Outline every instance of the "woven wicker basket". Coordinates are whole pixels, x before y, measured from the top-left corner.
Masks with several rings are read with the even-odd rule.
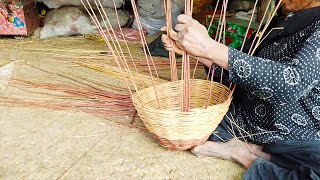
[[[191,87],[191,112],[181,112],[181,102],[182,82],[180,81],[166,83],[155,86],[158,96],[160,108],[158,106],[154,87],[144,89],[138,92],[133,95],[133,103],[137,110],[140,117],[149,131],[153,134],[155,138],[159,140],[161,145],[170,149],[183,150],[189,149],[197,145],[204,143],[221,121],[227,112],[232,99],[230,95],[230,90],[225,86],[219,83],[213,83],[213,88],[210,102],[208,107],[206,110],[204,107],[207,98],[210,85],[210,81],[195,79],[190,81]]]

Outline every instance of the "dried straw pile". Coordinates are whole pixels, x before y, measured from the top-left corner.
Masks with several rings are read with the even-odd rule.
[[[107,177],[129,179],[133,177],[137,179],[177,179],[181,178],[192,179],[240,179],[243,170],[240,166],[227,161],[212,159],[200,159],[195,157],[188,152],[168,151],[160,147],[147,131],[141,131],[144,127],[141,121],[137,118],[133,124],[130,116],[134,116],[134,110],[131,105],[122,103],[123,106],[113,105],[115,107],[124,109],[116,114],[103,114],[107,111],[113,113],[117,112],[107,110],[111,97],[127,102],[129,95],[124,82],[114,75],[113,65],[113,59],[100,55],[100,52],[107,52],[106,48],[101,44],[80,38],[58,38],[43,41],[28,39],[22,41],[14,40],[0,40],[0,49],[21,54],[16,59],[14,72],[12,80],[4,93],[0,94],[0,123],[2,128],[0,141],[3,146],[0,149],[0,177],[12,179],[24,179],[29,178],[38,179],[59,178],[76,179],[80,177],[87,178],[103,178]],[[164,67],[160,75],[163,82],[170,78],[170,69]],[[140,53],[140,46],[131,46],[135,58],[139,59]],[[168,63],[166,59],[157,58],[155,63],[164,64]],[[147,68],[142,65],[137,68],[142,72]],[[104,109],[97,109],[101,104],[105,104]],[[105,62],[105,66],[100,67],[101,62]],[[84,67],[88,64],[95,68]],[[96,65],[103,69],[96,70]],[[93,61],[100,64],[99,65],[90,63]],[[127,126],[133,126],[138,128],[127,128]],[[119,122],[126,126],[118,126]],[[88,89],[93,94],[87,94]],[[199,74],[203,70],[199,68]]]
[[[43,107],[56,110],[69,110],[86,112],[100,117],[113,116],[130,117],[131,120],[136,113],[131,101],[126,85],[121,74],[108,50],[105,46],[105,43],[88,40],[79,37],[73,38],[57,38],[45,40],[30,39],[26,39],[22,41],[16,40],[1,40],[1,45],[6,52],[14,55],[19,65],[28,70],[22,73],[16,72],[11,82],[11,87],[15,87],[16,94],[1,95],[0,104],[5,105],[30,107]],[[152,85],[150,78],[146,75],[148,70],[143,58],[144,56],[139,45],[129,45],[131,52],[135,60],[138,72],[133,74],[139,87],[148,87]],[[160,70],[158,83],[165,83],[170,77],[170,69],[168,60],[164,58],[155,58],[157,66]],[[199,72],[203,71],[199,68]]]

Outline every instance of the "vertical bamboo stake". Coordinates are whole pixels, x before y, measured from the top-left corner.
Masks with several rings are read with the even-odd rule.
[[[183,55],[184,61],[184,66],[183,87],[183,91],[182,108],[182,112],[190,112],[190,74],[190,59],[188,53],[184,52],[184,57]],[[191,17],[192,17],[193,4],[193,0],[185,0],[185,14]]]
[[[171,4],[171,0],[165,0],[164,3],[166,18],[167,21],[166,22],[167,34],[169,35],[171,33],[172,25],[172,17]],[[177,71],[176,58],[175,53],[174,51],[170,51],[169,54],[170,65],[171,71],[171,81],[176,81],[178,80],[177,75]],[[169,40],[171,44],[173,44],[173,40],[168,35],[168,40]]]
[[[282,4],[282,0],[280,0],[277,6],[269,19],[266,24],[263,30],[259,35],[259,37],[257,43],[255,47],[251,53],[251,55],[254,54],[254,53],[258,47],[260,42],[261,42],[261,40],[270,23],[273,18],[277,12],[277,11],[281,5]]]

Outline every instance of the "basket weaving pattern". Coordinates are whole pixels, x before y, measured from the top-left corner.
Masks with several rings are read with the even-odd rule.
[[[133,103],[137,110],[140,117],[149,131],[153,134],[155,138],[159,140],[161,145],[171,149],[184,150],[189,149],[197,145],[204,143],[221,121],[227,112],[232,99],[230,95],[230,90],[225,86],[219,83],[213,82],[213,86],[209,105],[206,109],[205,104],[207,100],[210,87],[210,81],[197,79],[195,79],[190,81],[191,89],[191,95],[190,99],[191,105],[191,112],[181,112],[182,82],[178,81],[161,84],[154,87],[147,88],[135,93],[133,96]],[[156,96],[157,91],[158,99],[158,103]]]

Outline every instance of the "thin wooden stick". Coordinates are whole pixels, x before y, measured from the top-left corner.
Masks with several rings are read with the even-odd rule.
[[[249,55],[253,55],[262,41],[268,36],[270,32],[267,35],[267,36],[262,39],[263,36],[269,25],[276,13],[282,3],[282,0],[280,0],[277,6],[272,14],[269,18],[263,30],[259,35],[259,38],[257,42],[255,47]],[[237,86],[236,84],[235,84],[232,90],[231,96],[235,90]]]
[[[257,46],[261,46],[260,45],[269,35],[273,30],[282,30],[285,28],[283,27],[276,27],[278,28],[273,28],[265,35],[263,39],[260,40],[260,42],[257,42]]]
[[[170,38],[169,34],[171,33],[172,25],[172,19],[171,0],[164,0],[165,5],[166,21],[166,25],[168,37],[168,39],[172,45],[174,43],[172,39]],[[169,54],[170,65],[171,71],[171,81],[176,81],[178,80],[177,75],[177,71],[176,58],[175,53],[174,51],[170,51]]]
[[[126,46],[128,52],[133,66],[136,72],[139,73],[135,64],[134,60],[127,42],[124,34],[122,30],[122,26],[121,28],[118,12],[116,6],[115,0],[113,0],[114,8],[118,24],[119,29],[122,37]]]
[[[118,66],[120,70],[124,80],[127,86],[131,96],[133,96],[133,94],[130,87],[129,83],[128,83],[122,70],[122,68],[119,62],[118,57],[115,53],[110,43],[107,38],[107,37],[100,24],[98,20],[98,19],[94,13],[94,12],[88,0],[86,0],[90,9],[90,10],[88,9],[86,4],[81,0],[81,2],[94,22],[102,36],[108,47],[114,57],[114,59]]]
[[[140,20],[139,15],[135,1],[136,0],[131,0],[131,2],[133,9],[135,19],[137,23],[138,29],[141,39],[143,45],[143,49],[145,53],[146,57],[147,63],[150,64],[149,61],[149,57],[151,62],[151,63],[156,74],[156,77],[159,78],[159,76],[156,68],[154,64],[154,61],[152,57],[148,45],[147,47],[147,42],[144,32],[143,34],[143,29]],[[152,76],[153,78],[153,75]]]
[[[252,50],[251,55],[253,55],[258,47],[264,34],[268,27],[271,22],[271,21],[277,12],[277,11],[281,5],[282,4],[282,0],[280,0],[274,11],[269,19],[266,24],[263,30],[259,35],[259,37],[256,45],[254,49]]]
[[[221,25],[222,23],[221,29],[219,35],[218,41],[220,44],[221,40],[222,33],[223,31],[225,35],[226,19],[226,15],[228,0],[223,0],[223,12],[222,10],[223,14],[222,21]],[[222,83],[223,78],[223,74],[224,70],[225,69],[221,68],[221,72],[220,83]]]
[[[214,71],[215,67],[214,65],[211,75],[210,84],[210,88],[209,88],[207,101],[205,105],[206,110],[207,109],[209,105],[211,100],[211,96],[213,87],[213,83]]]
[[[265,11],[261,21],[257,30],[257,32],[251,45],[249,50],[248,54],[251,54],[251,51],[254,45],[256,40],[259,35],[260,30],[265,19],[268,11],[267,11],[269,8],[273,0],[269,0],[268,4],[266,8],[266,11]]]
[[[210,23],[208,27],[208,32],[209,32],[212,25],[212,21],[213,21],[218,7],[219,3],[220,0],[218,0],[216,4],[214,12],[213,11],[212,17]],[[196,65],[194,69],[193,75],[192,79],[194,79],[196,71],[198,66],[199,60],[199,58],[197,58]],[[209,79],[209,74],[208,72],[207,79],[208,81]],[[210,73],[210,68],[209,71]],[[221,16],[220,17],[221,19]],[[219,28],[219,25],[218,26]]]
[[[206,80],[208,80],[209,82],[210,74],[212,67],[213,63],[211,63],[207,74]]]
[[[184,63],[183,67],[184,71],[184,75],[182,80],[183,84],[183,91],[182,108],[182,112],[190,112],[190,98],[191,94],[190,89],[190,58],[187,52],[184,52],[183,59],[184,59]],[[191,0],[185,0],[185,14],[191,17],[192,17],[193,1]]]
[[[154,89],[156,97],[157,104],[159,109],[161,109],[159,101],[157,89],[156,89],[153,75],[151,69],[148,56],[147,54],[148,52],[151,61],[153,65],[154,69],[156,73],[157,78],[159,79],[159,77],[157,71],[155,67],[154,62],[149,49],[147,45],[146,46],[147,42],[146,39],[144,35],[143,31],[139,17],[139,15],[136,7],[135,0],[131,0],[131,2],[134,12],[135,19],[137,23],[138,27],[138,29],[141,39],[143,46],[143,48],[147,62],[148,67],[152,81],[152,82]]]
[[[208,29],[209,31],[212,25],[212,23],[214,19],[216,13],[220,0],[217,0],[217,2],[213,13],[212,16],[210,23],[208,27]]]
[[[100,1],[94,0],[95,3],[101,16],[104,23],[107,28],[109,25],[109,27],[115,39],[115,41],[111,38],[111,43],[112,41],[113,45],[118,53],[119,58],[122,63],[124,68],[128,74],[131,81],[136,91],[138,91],[138,89],[135,81],[133,77],[130,69],[120,44],[115,33],[114,29],[113,29],[109,19]],[[109,34],[109,30],[108,32],[109,36],[112,37],[110,33]],[[97,3],[98,1],[99,3],[99,4]],[[106,22],[107,20],[107,24]],[[108,26],[107,25],[108,22]],[[117,49],[119,48],[119,50]],[[120,54],[119,52],[120,50]],[[107,29],[108,31],[108,28]],[[117,47],[118,45],[118,48]]]
[[[243,51],[244,46],[246,42],[247,36],[249,32],[251,25],[252,24],[256,9],[258,2],[258,0],[256,0],[253,10],[253,12],[250,19],[247,30],[245,34],[245,36],[241,47],[240,51]]]
[[[223,12],[224,7],[222,3],[222,8],[221,6],[222,9],[220,13],[219,21],[216,33],[216,34],[215,38],[216,42],[219,36],[219,32],[222,30],[220,28],[224,27],[222,26],[221,26],[223,15],[224,10]]]
[[[193,73],[192,80],[195,78],[195,74],[199,63],[199,58],[198,56],[196,63]]]
[[[258,0],[256,0],[253,10],[253,12],[251,16],[250,20],[248,24],[248,27],[246,31],[245,35],[240,51],[242,52],[247,39],[247,38],[251,25],[252,24],[255,13],[256,8],[258,3]],[[231,81],[230,87],[232,86],[232,82]],[[260,26],[262,23],[261,21]],[[235,87],[233,88],[236,88],[236,84]]]
[[[222,13],[223,11],[223,16],[220,30],[218,42],[222,41],[221,40],[222,32],[225,31],[226,22],[224,21],[226,21],[225,16],[226,16],[226,12],[228,0],[223,0],[223,8]],[[212,70],[212,72],[210,82],[210,87],[208,93],[207,99],[206,100],[205,107],[206,109],[209,105],[211,97],[213,85],[214,70],[215,66],[214,66]],[[222,68],[221,75],[223,71],[223,70]],[[211,67],[210,68],[211,70]],[[209,77],[209,74],[208,75]],[[222,78],[222,75],[221,76]]]

